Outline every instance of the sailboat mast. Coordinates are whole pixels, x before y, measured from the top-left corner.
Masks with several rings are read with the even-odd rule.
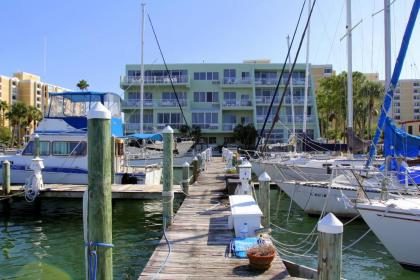
[[[306,61],[305,82],[304,102],[303,115],[303,133],[306,133],[307,127],[307,104],[309,84],[309,52],[310,32],[310,22],[308,22],[307,32],[307,36],[306,57]],[[308,13],[310,16],[311,10],[311,0],[309,0],[308,5]]]
[[[347,131],[348,147],[348,151],[351,152],[353,147],[353,96],[352,73],[352,36],[351,32],[352,27],[351,20],[351,0],[346,0],[347,20],[347,27],[346,25],[347,33],[347,73],[347,113]]]
[[[384,27],[385,59],[385,90],[387,91],[390,83],[391,75],[391,40],[390,15],[390,0],[384,0]],[[391,109],[390,116],[393,117],[394,111],[393,100],[391,103]]]
[[[143,105],[144,89],[144,24],[145,4],[143,3],[141,4],[142,8],[141,31],[141,63],[140,84],[140,133],[142,134],[144,133],[143,124],[144,120],[143,119],[143,115],[144,108],[143,110],[144,103]]]
[[[296,137],[295,133],[296,131],[295,124],[295,120],[294,101],[293,80],[293,77],[291,76],[290,81],[290,97],[291,105],[292,123],[292,131],[293,137]],[[289,75],[293,75],[292,74],[291,69],[292,66],[291,61],[291,57],[290,55],[288,59],[289,61]],[[287,43],[288,49],[290,48],[290,44],[289,39],[290,41],[290,36],[288,35],[286,39],[287,39]],[[296,142],[295,140],[293,145],[294,153],[296,153]]]

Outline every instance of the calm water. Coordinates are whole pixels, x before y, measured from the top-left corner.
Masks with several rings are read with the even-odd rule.
[[[420,279],[420,273],[413,272],[403,269],[392,257],[372,232],[371,232],[354,246],[343,252],[343,270],[345,279],[405,279],[409,280]],[[289,222],[286,224],[290,200],[285,194],[278,191],[272,190],[271,203],[271,218],[273,223],[282,227],[297,232],[306,233],[311,232],[319,219],[316,217],[310,217],[302,212],[297,205],[292,205],[291,215],[289,217]],[[343,248],[355,241],[369,229],[367,225],[360,219],[352,222],[344,227],[343,244]],[[309,254],[310,257],[291,257],[291,253],[284,252],[290,256],[283,256],[283,258],[314,268],[317,266],[317,244]],[[283,231],[276,230],[273,226],[273,237],[283,243],[290,245],[295,245],[302,241],[307,236],[299,236],[292,234],[288,234]],[[302,254],[311,247],[312,242],[308,242],[301,250],[287,250]],[[344,224],[347,221],[343,220]]]
[[[21,201],[13,203],[10,217],[6,216],[2,208],[0,212],[0,279],[84,279],[84,259],[82,213],[81,200],[58,200],[44,199],[40,207]],[[115,246],[113,250],[114,272],[115,279],[136,279],[147,262],[161,236],[161,203],[157,201],[128,201],[118,200],[113,203],[113,241]],[[179,207],[180,201],[176,201],[175,206]]]
[[[11,215],[6,215],[0,206],[0,279],[84,279],[82,212],[81,200],[52,200],[44,199],[40,207],[21,201],[13,203]],[[161,203],[157,201],[129,201],[117,200],[113,205],[113,239],[116,247],[113,251],[115,279],[136,279],[149,258],[161,236]],[[363,240],[343,254],[343,262],[344,276],[348,279],[420,279],[420,273],[415,273],[402,269],[387,252],[374,235],[370,233]],[[272,191],[272,221],[276,224],[295,231],[304,232],[310,232],[318,220],[302,213],[297,207],[293,205],[288,225],[285,221],[287,216],[289,200],[286,195],[279,195],[279,191]],[[344,247],[362,235],[368,228],[362,221],[358,220],[345,227],[344,236]],[[285,244],[296,244],[303,238],[273,230],[273,236]],[[312,267],[316,267],[316,245],[310,254],[310,258],[287,258],[297,262]],[[174,204],[179,207],[180,200]]]

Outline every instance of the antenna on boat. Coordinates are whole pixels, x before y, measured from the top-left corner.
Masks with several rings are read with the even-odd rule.
[[[140,133],[142,134],[144,133],[143,124],[143,111],[144,111],[143,107],[144,87],[144,21],[145,7],[145,3],[142,3],[141,6],[142,10],[141,27],[141,56],[140,85]]]
[[[305,81],[304,97],[303,116],[303,133],[306,134],[307,126],[307,104],[309,84],[309,53],[310,33],[310,18],[308,15],[308,20],[307,37],[306,56],[306,60]],[[311,0],[309,0],[308,5],[308,14],[312,13],[311,12]]]
[[[391,41],[390,14],[390,4],[391,6],[390,0],[384,0],[384,32],[385,54],[385,87],[386,91],[387,91],[390,84],[391,74]],[[394,112],[394,103],[395,102],[391,101],[391,110],[390,115],[392,119]]]
[[[353,145],[353,95],[352,72],[352,33],[351,35],[352,30],[351,19],[351,0],[346,0],[347,19],[347,23],[346,27],[347,31],[347,85],[347,105],[348,109],[347,118],[347,130],[348,148],[348,152],[352,153]]]
[[[290,100],[291,104],[292,122],[292,131],[293,137],[296,137],[295,119],[294,102],[293,82],[293,80],[291,77],[290,84]],[[288,56],[289,60],[289,75],[292,75],[291,68],[292,67],[291,62],[291,56]],[[291,48],[289,40],[290,38],[289,34],[286,39],[287,39],[287,44],[289,50]],[[296,141],[294,141],[293,148],[294,153],[296,153]]]

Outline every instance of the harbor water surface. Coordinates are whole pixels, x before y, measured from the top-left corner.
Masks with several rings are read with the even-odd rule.
[[[81,200],[61,200],[44,199],[40,205],[28,204],[24,200],[14,201],[9,215],[0,208],[0,279],[84,279],[85,275]],[[113,203],[113,241],[116,246],[113,250],[114,270],[114,279],[136,279],[147,262],[162,235],[161,226],[161,201],[150,201],[118,200]],[[343,270],[345,279],[405,279],[409,280],[420,279],[420,274],[405,270],[393,259],[373,233],[369,233],[365,238],[355,245],[343,252]],[[312,230],[318,219],[306,215],[293,204],[287,225],[286,221],[290,200],[285,195],[273,189],[271,197],[271,214],[273,224],[298,232],[306,233]],[[369,229],[362,220],[356,220],[345,226],[343,245],[348,246]],[[290,245],[301,243],[306,236],[287,233],[273,226],[273,236],[281,242]],[[284,257],[297,263],[316,268],[316,261],[317,244],[306,257]],[[282,246],[289,256],[293,253],[304,253],[313,243],[309,241],[301,250],[293,249],[300,246],[290,247]],[[181,200],[177,200],[175,204],[179,208]]]

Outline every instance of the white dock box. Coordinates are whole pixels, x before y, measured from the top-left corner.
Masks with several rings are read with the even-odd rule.
[[[241,237],[241,229],[243,228],[245,223],[247,223],[248,231],[247,237],[255,236],[255,230],[261,228],[261,222],[262,212],[251,195],[230,195],[229,198],[233,223],[234,228],[236,237]]]

